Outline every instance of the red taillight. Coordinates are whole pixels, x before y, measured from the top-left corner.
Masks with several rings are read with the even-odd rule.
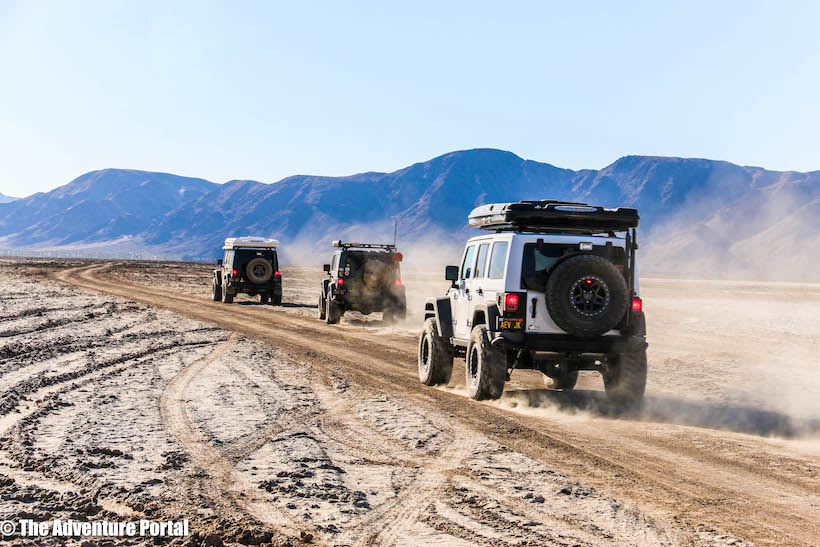
[[[402,286],[402,281],[399,279],[398,279],[395,281],[395,285],[398,286]]]
[[[233,270],[232,273],[232,275],[236,276],[238,275],[238,271],[237,270]]]
[[[276,276],[280,276],[280,272],[279,271],[275,271],[274,274]]]
[[[632,302],[632,308],[633,312],[637,315],[641,313],[642,311],[642,301],[639,297],[635,297]]]
[[[340,277],[337,281],[337,286],[341,286],[344,285],[344,280],[341,278]]]
[[[507,294],[505,298],[505,305],[504,307],[506,312],[517,312],[519,304],[519,298],[517,294]]]

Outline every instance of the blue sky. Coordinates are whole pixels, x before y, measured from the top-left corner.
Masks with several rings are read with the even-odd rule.
[[[57,187],[87,171],[109,167],[164,171],[222,182],[239,177],[271,182],[292,174],[344,175],[368,170],[389,171],[457,149],[495,147],[566,168],[600,168],[627,154],[705,157],[775,169],[820,170],[820,4],[811,2],[643,2],[621,3],[479,2],[304,2],[0,1],[0,193],[20,196]]]

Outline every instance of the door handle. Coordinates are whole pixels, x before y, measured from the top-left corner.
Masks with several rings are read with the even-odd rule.
[[[532,298],[532,304],[531,317],[534,318],[536,317],[536,312],[537,298]]]
[[[478,287],[477,292],[479,295],[483,295],[483,289]]]

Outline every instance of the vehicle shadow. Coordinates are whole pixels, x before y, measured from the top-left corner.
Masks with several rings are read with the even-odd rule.
[[[284,302],[278,305],[273,305],[269,303],[262,303],[258,301],[241,301],[239,302],[234,302],[235,305],[246,306],[256,306],[273,307],[296,308],[310,308],[314,309],[317,307],[314,305],[306,304],[290,303]]]
[[[506,390],[502,399],[535,408],[553,407],[565,411],[581,411],[602,417],[673,424],[738,432],[760,436],[776,436],[786,438],[796,438],[820,434],[820,420],[790,416],[780,412],[760,409],[748,406],[684,400],[670,397],[646,396],[639,409],[623,410],[610,402],[603,391],[584,390],[560,391],[546,389]]]

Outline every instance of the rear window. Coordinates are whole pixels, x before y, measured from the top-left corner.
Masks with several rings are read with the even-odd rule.
[[[233,262],[235,269],[239,269],[249,262],[252,258],[261,257],[271,262],[273,268],[278,268],[277,256],[275,251],[268,249],[236,249],[231,253],[234,253]]]
[[[578,251],[578,244],[567,244],[545,243],[539,247],[536,243],[527,243],[524,247],[522,270],[524,276],[538,272],[546,272],[554,262],[566,254]],[[624,266],[624,248],[613,246],[595,245],[589,253],[609,260],[618,266]]]

